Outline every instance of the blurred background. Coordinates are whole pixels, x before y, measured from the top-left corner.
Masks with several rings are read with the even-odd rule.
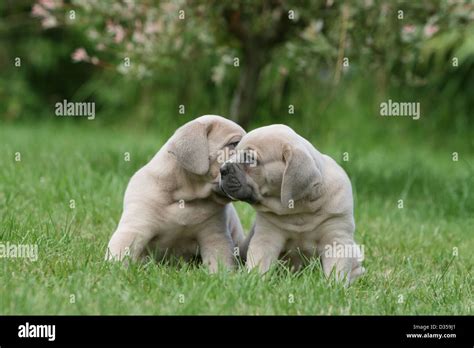
[[[474,214],[474,0],[371,0],[349,1],[323,0],[134,0],[0,0],[0,241],[39,244],[44,256],[32,268],[28,262],[6,262],[0,276],[0,313],[66,314],[133,313],[187,314],[219,313],[260,314],[468,314],[473,312],[472,282]],[[121,213],[123,193],[131,176],[157,152],[177,127],[203,114],[219,114],[235,120],[248,130],[272,123],[286,123],[339,163],[351,178],[355,203],[356,239],[365,249],[367,276],[352,292],[336,291],[310,273],[269,283],[242,276],[229,286],[220,284],[220,278],[196,277],[163,268],[145,268],[148,273],[108,272],[101,260]],[[95,118],[55,116],[56,102],[95,102]],[[389,101],[420,104],[420,117],[381,117],[381,104]],[[250,229],[256,212],[247,203],[235,203],[245,231]],[[186,306],[174,300],[177,288],[187,294]],[[288,292],[299,296],[295,304],[287,304]],[[78,306],[69,304],[69,294],[78,294]]]
[[[470,0],[381,1],[375,0],[352,1],[314,0],[223,1],[75,0],[2,0],[0,7],[0,123],[72,123],[78,126],[135,129],[139,132],[155,129],[169,135],[180,125],[202,114],[218,114],[234,119],[248,129],[271,123],[288,123],[304,136],[323,140],[370,137],[375,141],[383,141],[392,135],[402,142],[411,135],[424,137],[419,141],[437,143],[448,136],[454,138],[472,134],[474,103],[474,2]],[[421,103],[421,116],[419,120],[380,117],[380,103],[388,100]],[[76,102],[95,101],[95,121],[70,117],[57,118],[54,112],[56,103],[65,100]]]

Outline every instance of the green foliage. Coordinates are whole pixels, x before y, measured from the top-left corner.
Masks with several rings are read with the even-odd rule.
[[[133,8],[125,2],[109,1],[92,2],[77,0],[63,6],[52,9],[46,17],[32,17],[31,1],[5,2],[0,5],[0,71],[0,120],[54,119],[53,104],[64,99],[81,101],[94,100],[99,111],[98,123],[106,125],[114,124],[173,127],[200,114],[219,113],[228,116],[230,103],[242,68],[233,66],[233,57],[242,57],[242,43],[230,29],[231,18],[255,36],[270,35],[279,18],[294,10],[295,19],[285,24],[286,31],[270,55],[261,75],[253,124],[261,124],[274,117],[282,120],[290,103],[300,109],[318,102],[317,108],[323,111],[331,103],[338,103],[362,93],[369,97],[365,90],[371,88],[376,96],[372,112],[380,101],[399,96],[423,101],[424,109],[431,114],[432,127],[442,132],[447,129],[459,129],[472,126],[473,99],[468,95],[473,86],[474,52],[472,19],[474,7],[469,1],[363,1],[359,2],[295,1],[242,2],[228,1],[195,2],[181,1],[141,1]],[[73,62],[71,56],[82,46],[88,55],[84,62]],[[41,30],[41,22],[54,17],[57,26]],[[186,106],[186,115],[180,119],[176,117],[179,104]],[[123,69],[123,57],[131,58],[131,70]],[[341,68],[341,57],[349,58],[349,69]],[[21,69],[14,66],[15,56],[22,59]],[[347,91],[348,86],[357,86],[365,91]],[[318,124],[324,124],[324,115],[318,112]],[[451,62],[455,56],[459,63],[455,68]],[[70,19],[70,10],[75,10],[75,19]],[[241,59],[241,67],[249,63]],[[178,17],[184,12],[184,21]]]

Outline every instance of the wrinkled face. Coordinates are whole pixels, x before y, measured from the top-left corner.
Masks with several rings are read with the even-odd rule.
[[[212,190],[223,197],[228,198],[219,188],[220,174],[220,168],[233,154],[237,145],[245,134],[245,132],[240,126],[233,122],[222,117],[213,115],[206,115],[189,122],[178,129],[170,140],[168,147],[168,152],[174,156],[180,166],[193,176],[193,180],[198,183],[209,183],[213,185]]]
[[[219,188],[220,174],[220,167],[233,156],[237,146],[246,132],[239,126],[231,121],[228,122],[217,122],[212,126],[208,135],[209,161],[209,170],[206,176],[212,181],[216,188]]]
[[[243,138],[237,147],[235,153],[221,168],[221,180],[220,185],[222,190],[230,197],[237,200],[241,200],[253,204],[257,203],[266,198],[274,197],[279,199],[280,195],[282,180],[285,169],[285,163],[282,154],[282,144],[269,133],[261,134],[258,132],[253,131]]]
[[[314,200],[319,194],[319,188],[321,184],[321,177],[320,165],[312,154],[314,147],[290,128],[283,125],[274,125],[255,129],[244,136],[236,149],[236,153],[221,167],[221,179],[220,188],[231,198],[248,202],[252,204],[259,204],[276,207],[291,207],[295,201],[305,199]]]

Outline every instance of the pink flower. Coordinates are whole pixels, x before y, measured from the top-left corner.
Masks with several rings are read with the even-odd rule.
[[[162,31],[162,27],[163,27],[162,23],[158,21],[154,21],[156,22],[148,22],[146,23],[144,32],[147,34],[152,34],[157,33]]]
[[[146,39],[146,37],[143,33],[139,31],[135,31],[133,34],[132,41],[133,41],[137,43],[141,44],[145,43]]]
[[[437,31],[438,33],[439,27],[436,25],[426,24],[424,28],[424,35],[428,38],[432,37]]]
[[[57,8],[57,7],[62,5],[62,1],[54,0],[39,0],[39,4],[43,6],[46,9],[52,10],[53,9]]]
[[[115,42],[118,43],[122,42],[125,36],[125,31],[121,25],[117,26],[114,39]]]
[[[37,4],[33,5],[31,13],[33,17],[36,17],[41,18],[41,23],[42,27],[46,29],[51,28],[57,26],[57,19],[45,8],[51,8],[49,3],[44,1],[40,1],[40,4]]]
[[[50,13],[44,8],[40,5],[38,4],[34,4],[36,5],[33,5],[31,14],[35,17],[49,17],[50,15]]]
[[[407,25],[403,26],[402,30],[404,34],[409,34],[414,33],[416,29],[415,25]]]
[[[84,48],[78,48],[73,52],[71,56],[73,61],[75,62],[88,61],[91,59]]]
[[[119,24],[114,24],[113,22],[109,21],[107,21],[107,30],[114,35],[114,39],[115,43],[121,43],[125,37],[125,31],[123,27]]]
[[[41,22],[43,28],[48,29],[48,28],[52,28],[57,26],[57,21],[55,17],[51,16],[44,18]]]

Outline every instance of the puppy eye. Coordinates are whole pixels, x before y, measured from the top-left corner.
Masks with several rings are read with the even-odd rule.
[[[247,167],[255,167],[259,165],[260,163],[260,161],[253,155],[251,155],[246,152],[244,154],[244,165]]]
[[[232,149],[236,148],[239,143],[238,141],[234,142],[233,142],[226,145],[228,147]]]

